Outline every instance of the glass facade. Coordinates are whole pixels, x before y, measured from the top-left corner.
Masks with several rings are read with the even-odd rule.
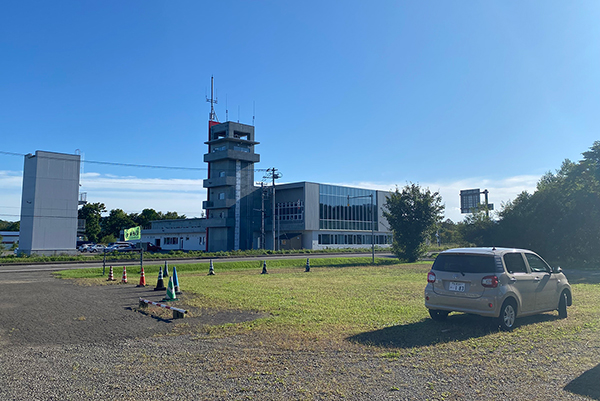
[[[333,230],[371,231],[373,226],[374,231],[378,231],[377,210],[377,202],[376,191],[356,188],[352,188],[320,184],[319,187],[320,209],[319,228]],[[373,205],[371,208],[371,196],[373,200]]]

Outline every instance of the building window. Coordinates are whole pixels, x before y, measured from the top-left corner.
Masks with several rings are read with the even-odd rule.
[[[226,176],[226,175],[225,171],[220,171],[219,173],[219,177],[220,177],[222,178]]]
[[[282,221],[280,220],[289,221],[302,221],[304,216],[304,205],[303,201],[299,200],[295,202],[284,202],[276,204],[276,219]]]
[[[218,196],[219,200],[224,200],[225,198],[225,194],[224,192],[220,192]]]
[[[376,191],[356,188],[351,188],[320,184],[319,189],[320,204],[319,207],[319,229],[363,231],[371,231],[371,227],[374,223],[374,230],[378,230],[376,195]],[[373,207],[371,207],[371,195],[374,202]]]
[[[174,245],[178,244],[179,237],[167,237],[165,238],[164,239],[164,245]]]

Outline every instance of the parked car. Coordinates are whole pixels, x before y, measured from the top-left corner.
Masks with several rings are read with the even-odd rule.
[[[96,244],[90,243],[86,243],[81,245],[78,247],[79,252],[88,252],[91,247],[95,245]]]
[[[135,245],[128,242],[115,242],[117,243],[112,243],[107,246],[106,248],[106,252],[111,252],[116,251],[120,252],[131,251],[135,249]]]
[[[552,268],[537,254],[529,250],[500,248],[461,248],[444,251],[439,254],[427,276],[427,285],[425,289],[425,305],[429,310],[431,318],[435,320],[444,320],[452,311],[468,313],[496,318],[501,329],[510,330],[514,327],[516,318],[556,310],[560,318],[567,318],[567,306],[572,306],[572,291],[567,279],[560,268]]]
[[[150,252],[158,252],[162,250],[162,248],[161,247],[151,243],[152,242],[146,242],[146,250]]]
[[[87,251],[93,253],[98,253],[96,252],[102,253],[106,247],[105,245],[100,244],[96,244],[87,248]]]

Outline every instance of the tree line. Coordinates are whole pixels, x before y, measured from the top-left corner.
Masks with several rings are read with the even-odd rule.
[[[78,218],[86,221],[85,235],[89,241],[105,243],[115,242],[119,239],[121,230],[137,226],[144,228],[149,228],[150,222],[155,220],[176,219],[185,219],[186,215],[180,215],[176,212],[158,212],[153,209],[145,209],[140,213],[126,213],[121,209],[112,209],[108,216],[102,217],[102,214],[108,211],[103,203],[88,203],[78,210]]]
[[[552,263],[573,266],[600,266],[600,141],[595,141],[590,150],[583,153],[583,159],[576,163],[567,159],[555,173],[548,172],[539,181],[534,193],[522,192],[513,200],[503,204],[498,214],[489,216],[483,207],[474,211],[461,222],[455,223],[450,220],[442,220],[443,205],[440,195],[421,188],[415,184],[408,185],[401,190],[397,188],[387,200],[385,214],[394,234],[393,251],[401,259],[414,262],[423,252],[426,241],[434,242],[439,238],[443,244],[470,246],[487,246],[523,248],[535,251]]]

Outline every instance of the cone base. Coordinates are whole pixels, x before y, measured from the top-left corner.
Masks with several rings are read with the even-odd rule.
[[[165,287],[161,287],[163,288],[156,287],[155,289],[154,287],[154,291],[166,291],[167,288]]]
[[[180,299],[176,298],[170,299],[165,298],[160,301],[162,302],[168,302],[173,301],[177,301]]]
[[[146,285],[144,284],[140,284],[136,285],[136,287],[146,287]]]
[[[107,281],[116,281],[116,279],[107,279]]]

